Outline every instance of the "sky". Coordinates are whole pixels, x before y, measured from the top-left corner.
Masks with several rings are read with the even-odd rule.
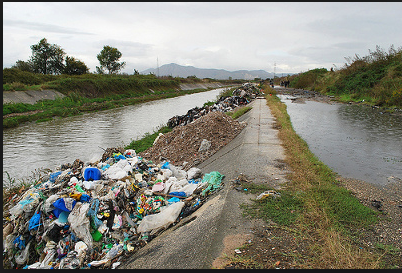
[[[117,48],[122,54],[120,61],[126,61],[126,66],[121,72],[133,74],[134,69],[141,71],[171,63],[206,68],[224,69],[229,71],[242,70],[264,70],[278,73],[297,73],[316,68],[341,68],[346,62],[345,57],[366,56],[378,46],[387,51],[392,44],[396,48],[402,47],[402,3],[398,2],[145,2],[3,2],[3,68],[10,67],[19,60],[26,61],[33,55],[30,46],[38,43],[42,38],[46,38],[49,43],[58,45],[70,56],[82,61],[90,68],[90,72],[95,72],[99,62],[96,57],[105,45]]]

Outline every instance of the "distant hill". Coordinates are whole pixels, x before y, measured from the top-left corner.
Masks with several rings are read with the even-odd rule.
[[[171,64],[166,64],[159,67],[159,76],[166,76],[181,77],[185,78],[189,76],[195,76],[201,79],[205,78],[220,79],[229,79],[230,76],[233,79],[241,79],[250,80],[256,78],[260,78],[264,79],[273,77],[273,73],[267,72],[264,70],[245,70],[229,71],[222,69],[211,69],[197,68],[193,66],[183,66],[173,63],[169,63]],[[147,74],[152,73],[158,76],[158,69],[150,68],[139,73],[142,74]]]

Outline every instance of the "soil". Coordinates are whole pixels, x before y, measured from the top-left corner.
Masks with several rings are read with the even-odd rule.
[[[364,181],[353,179],[338,177],[339,184],[352,192],[361,203],[379,212],[379,222],[370,228],[354,231],[355,240],[354,242],[358,247],[366,249],[373,253],[377,253],[381,255],[384,262],[381,266],[388,268],[402,268],[402,179],[390,177],[392,181],[385,187],[380,188]],[[312,261],[317,259],[316,255],[311,249],[308,235],[300,234],[295,230],[289,227],[282,227],[273,223],[267,223],[264,225],[257,226],[252,230],[253,238],[241,246],[237,245],[237,253],[232,249],[232,256],[226,258],[226,263],[221,264],[220,268],[229,269],[306,269],[311,268]]]
[[[20,113],[14,113],[8,114],[3,116],[3,119],[11,117],[19,116],[34,115],[34,114],[43,112],[43,110],[33,110],[35,111],[31,111]]]
[[[246,125],[246,124],[233,119],[222,112],[216,111],[207,114],[184,126],[177,126],[170,132],[161,136],[153,146],[143,152],[139,153],[139,155],[152,161],[157,164],[167,160],[172,164],[187,170],[196,165],[202,162],[211,156],[217,151],[228,143],[238,135]],[[210,148],[199,152],[200,145],[204,138],[212,143]]]

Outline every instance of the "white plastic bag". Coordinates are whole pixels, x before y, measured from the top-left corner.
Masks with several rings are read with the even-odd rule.
[[[160,212],[155,214],[148,215],[143,218],[137,229],[137,231],[141,233],[148,232],[152,231],[152,234],[162,228],[166,228],[176,220],[184,206],[184,202],[180,201],[172,204],[166,207],[162,208]]]
[[[178,179],[178,180],[185,179],[187,176],[187,172],[171,164],[169,164],[169,169],[172,171],[172,175]]]
[[[93,240],[89,230],[90,226],[90,221],[87,215],[90,205],[90,203],[85,203],[77,202],[74,208],[70,213],[68,217],[68,221],[70,224],[70,229],[74,232],[76,236],[85,242],[89,249],[93,248],[92,247],[92,240]]]
[[[187,178],[188,180],[195,179],[201,177],[202,173],[201,169],[200,169],[196,167],[194,167],[190,168],[187,172]]]

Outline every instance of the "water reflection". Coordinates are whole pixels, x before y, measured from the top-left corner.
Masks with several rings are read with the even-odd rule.
[[[394,176],[402,178],[402,116],[383,114],[378,110],[365,106],[358,105],[330,104],[308,101],[304,104],[293,103],[283,95],[280,99],[285,102],[295,131],[305,140],[314,154],[327,165],[342,176],[364,180],[373,184],[384,185],[388,182],[387,177]]]
[[[85,161],[92,161],[100,158],[106,148],[127,145],[133,140],[142,137],[145,133],[154,131],[160,126],[166,124],[169,118],[176,115],[182,115],[195,106],[201,107],[206,101],[214,101],[219,94],[224,88],[214,89],[214,90],[167,99],[155,101],[92,113],[60,119],[58,118],[47,122],[26,124],[19,127],[3,130],[3,184],[7,179],[6,171],[18,181],[31,175],[36,169],[45,168],[53,169],[59,165],[73,162],[76,158]]]

